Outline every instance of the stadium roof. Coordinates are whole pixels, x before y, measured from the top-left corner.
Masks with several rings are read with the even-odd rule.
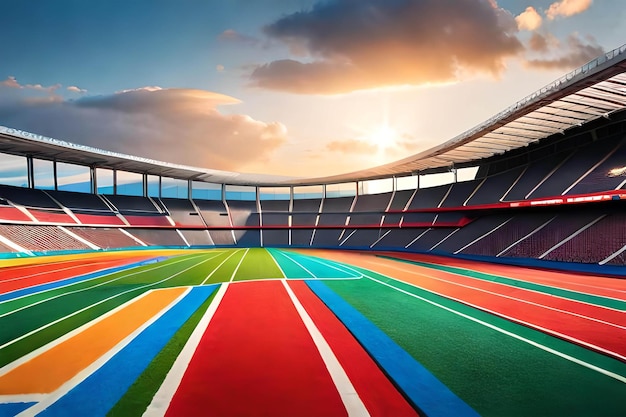
[[[395,162],[359,171],[333,176],[310,178],[301,178],[259,174],[238,173],[179,165],[82,146],[15,129],[0,126],[0,152],[4,152],[85,165],[209,182],[237,185],[311,185],[383,178],[393,176],[404,176],[425,171],[434,172],[467,165],[529,144],[602,117],[610,118],[612,113],[626,108],[626,44],[597,58],[528,96],[472,129],[438,146]]]

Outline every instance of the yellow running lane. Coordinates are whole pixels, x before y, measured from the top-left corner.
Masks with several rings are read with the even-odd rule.
[[[0,395],[50,393],[57,389],[114,347],[140,327],[147,321],[166,307],[188,289],[187,288],[173,288],[156,290],[136,300],[102,320],[24,363],[0,377]]]

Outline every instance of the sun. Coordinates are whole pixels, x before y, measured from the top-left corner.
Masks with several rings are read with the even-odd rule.
[[[392,147],[396,145],[398,141],[398,134],[396,130],[392,127],[386,124],[381,124],[373,129],[365,135],[365,139],[370,143],[377,146],[380,149],[384,149]]]

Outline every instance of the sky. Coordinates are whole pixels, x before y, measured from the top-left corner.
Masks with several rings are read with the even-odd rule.
[[[0,0],[0,124],[83,145],[185,165],[231,171],[313,177],[331,175],[372,167],[416,154],[457,136],[566,73],[625,43],[626,9],[609,0],[225,0],[110,0],[104,1],[62,0]]]

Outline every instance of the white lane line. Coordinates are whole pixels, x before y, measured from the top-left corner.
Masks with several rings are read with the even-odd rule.
[[[367,263],[391,268],[392,269],[438,281],[465,288],[485,293],[499,297],[527,304],[565,314],[606,325],[618,328],[622,330],[626,330],[626,326],[610,322],[578,313],[549,306],[535,302],[515,297],[469,285],[456,282],[437,277],[424,273],[410,270],[390,265],[371,262]],[[566,300],[565,301],[602,308],[604,307],[597,305],[552,295],[505,284],[501,284],[508,288],[527,291],[548,297]],[[425,289],[426,291],[433,292],[439,295],[449,298],[454,298],[432,290]],[[624,312],[623,311],[606,308],[608,310]],[[482,281],[484,282],[491,283],[490,281]],[[461,274],[460,277],[466,277]],[[492,283],[498,285],[501,283]]]
[[[57,269],[47,270],[40,272],[34,273],[27,275],[23,275],[7,279],[0,280],[0,284],[8,282],[17,281],[42,275],[45,275],[79,268],[84,267],[86,263],[81,263],[79,264]],[[97,265],[109,263],[113,263],[110,261],[101,261],[99,262],[90,263],[90,265]],[[93,272],[97,272],[95,269]]]
[[[110,316],[138,301],[142,298],[146,296],[154,290],[149,290],[136,297],[92,320],[50,342],[32,351],[10,363],[0,368],[0,377],[12,370],[60,344],[80,333],[95,325]]]
[[[230,279],[229,282],[233,282],[235,276],[245,257],[248,253],[250,249],[248,248],[247,247],[242,257],[236,267],[232,274]]]
[[[474,271],[498,277],[506,278],[512,280],[544,286],[552,286],[546,282],[554,283],[553,287],[564,290],[585,295],[591,295],[618,301],[626,301],[624,298],[619,298],[598,294],[592,294],[569,288],[563,287],[562,284],[568,284],[574,286],[605,290],[622,294],[626,293],[626,289],[622,289],[610,288],[581,283],[574,281],[566,281],[562,279],[545,277],[535,280],[530,280],[522,279],[518,277],[510,276],[510,273],[502,274],[495,274],[492,272],[487,272],[481,268]],[[413,261],[431,265],[435,268],[445,265],[427,261],[406,259],[410,262]],[[464,268],[460,266],[454,265],[450,267],[460,269]],[[562,273],[561,274],[571,278],[570,274]],[[520,273],[526,270],[522,267],[517,267],[521,269]],[[592,275],[591,277],[602,278],[602,277]],[[460,274],[456,272],[451,272],[449,273]],[[401,258],[393,258],[396,259],[405,260]],[[608,279],[616,279],[614,278],[605,278]]]
[[[212,272],[205,278],[201,284],[201,285],[205,285],[206,283],[213,274],[218,270],[219,270],[222,265],[230,258],[237,253],[241,251],[241,249],[236,249],[231,252],[218,266],[214,268]]]
[[[203,255],[198,255],[178,260],[165,264],[161,263],[154,267],[148,268],[123,275],[119,277],[94,285],[80,289],[61,293],[57,295],[41,300],[35,302],[10,311],[0,314],[0,318],[10,315],[17,312],[57,298],[91,289],[117,281],[124,278],[140,274],[162,268],[167,266],[172,265],[192,259],[195,259]],[[67,286],[58,287],[44,291],[26,295],[22,297],[18,297],[13,299],[7,300],[5,302],[13,301],[22,298],[32,296],[65,287]],[[75,285],[111,275],[121,272],[120,271],[86,280],[72,283],[67,285],[68,286]]]
[[[107,352],[76,375],[67,381],[60,387],[56,390],[48,395],[44,400],[20,413],[16,417],[20,417],[33,416],[44,410],[53,404],[65,395],[72,389],[82,382],[90,375],[101,367],[125,347],[142,332],[164,315],[168,311],[185,297],[191,290],[191,286],[181,294],[164,308],[148,320]]]
[[[584,361],[544,345],[503,329],[497,326],[460,312],[435,302],[401,289],[372,277],[365,275],[365,277],[380,284],[391,288],[397,291],[428,303],[462,317],[504,334],[529,344],[547,352],[563,358],[567,360],[603,374],[626,384],[626,377],[615,373]],[[385,277],[395,281],[395,279],[390,277]],[[492,313],[487,310],[482,310],[485,311]],[[410,285],[412,284],[404,283]]]
[[[310,275],[311,275],[311,278],[315,279],[319,278],[314,274],[312,272],[297,261],[287,254],[281,251],[279,251],[279,254],[287,258],[291,261],[293,262]],[[301,278],[304,279],[308,279],[306,278]]]
[[[345,371],[329,345],[288,284],[286,280],[282,280],[283,285],[303,322],[310,334],[326,366],[347,411],[350,417],[359,416],[368,416],[370,415]]]
[[[124,291],[113,295],[107,298],[85,307],[66,316],[60,318],[22,335],[0,346],[0,350],[4,348],[51,326],[66,319],[74,316],[93,307],[111,300],[127,293],[151,287],[160,284],[169,280],[214,258],[213,256],[178,272],[168,277],[162,279],[158,281]]]
[[[347,273],[346,268],[357,275],[349,278],[361,278],[365,276],[361,273],[353,269],[342,263],[341,262],[340,266],[336,266],[330,263],[321,260],[314,257],[309,258],[313,261],[323,265],[339,271],[345,273]],[[331,262],[336,263],[335,261],[331,261]]]
[[[229,285],[228,283],[222,283],[215,296],[202,318],[197,325],[170,369],[158,390],[155,394],[150,404],[147,408],[143,416],[150,417],[163,416],[166,412],[179,386],[191,360],[203,336],[220,304]]]
[[[268,253],[283,276],[283,278],[287,278],[287,277],[283,270],[276,259],[271,252],[267,249],[264,250]]]

